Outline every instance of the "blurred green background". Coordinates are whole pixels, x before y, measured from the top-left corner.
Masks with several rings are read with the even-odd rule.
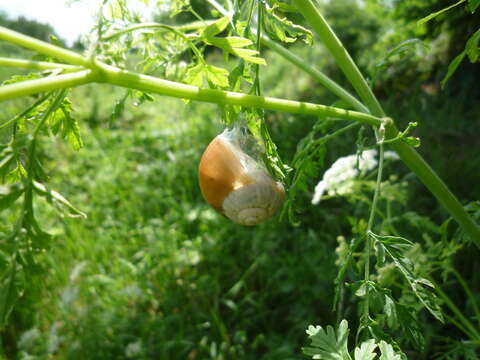
[[[70,95],[86,147],[76,153],[63,141],[42,137],[50,185],[89,215],[86,220],[61,217],[39,200],[35,208],[43,228],[55,236],[50,249],[38,256],[39,268],[10,317],[9,325],[1,335],[7,357],[28,359],[301,359],[301,346],[306,344],[305,328],[310,324],[335,324],[338,315],[331,311],[339,236],[349,239],[358,220],[367,216],[369,207],[352,199],[338,198],[311,205],[313,190],[326,168],[339,157],[355,152],[356,133],[347,134],[328,148],[325,163],[308,181],[309,189],[298,196],[295,206],[299,227],[277,217],[255,228],[240,227],[217,215],[202,199],[197,182],[197,163],[208,142],[222,130],[220,110],[216,106],[160,97],[139,106],[129,101],[116,119],[111,117],[116,103],[125,95],[125,90],[103,85],[90,85],[74,89]],[[465,60],[444,90],[439,86],[450,62],[460,51],[479,22],[478,12],[472,16],[462,8],[418,28],[415,21],[451,3],[447,1],[368,1],[362,5],[353,0],[336,0],[323,5],[327,19],[359,64],[388,113],[403,129],[411,120],[420,123],[414,134],[422,139],[420,152],[463,203],[480,199],[480,85],[479,67]],[[425,240],[438,238],[437,226],[449,217],[417,179],[401,163],[389,165],[386,172],[409,184],[402,193],[406,200],[393,204],[405,235],[426,247]],[[336,100],[304,73],[265,49],[268,66],[260,70],[264,95],[328,104]],[[266,118],[279,153],[287,164],[292,160],[298,142],[308,134],[316,118],[268,112]],[[291,50],[342,83],[346,83],[319,41],[311,48],[300,44],[291,46]],[[475,259],[479,252],[471,248],[457,252],[453,261],[478,294],[480,283]],[[453,329],[443,329],[428,314],[420,313],[428,341],[425,353],[411,352],[413,359],[429,359],[438,350],[432,340]],[[52,27],[2,14],[0,24],[46,40]],[[2,122],[26,107],[28,99],[2,103]],[[388,51],[407,39],[421,39],[402,53],[385,61]],[[0,56],[32,56],[27,52],[0,41]],[[17,209],[3,214],[0,230],[5,232]],[[26,71],[0,68],[0,81]],[[348,302],[345,314],[355,324],[355,301]],[[469,307],[452,286],[451,291],[459,306]]]

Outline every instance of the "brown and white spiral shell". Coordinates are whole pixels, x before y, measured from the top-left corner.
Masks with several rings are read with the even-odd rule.
[[[271,217],[281,206],[285,197],[285,192],[282,184],[274,180],[264,167],[241,149],[238,142],[226,133],[222,133],[212,140],[206,149],[201,159],[199,167],[199,182],[202,193],[207,202],[219,212],[238,224],[250,226],[258,224]]]

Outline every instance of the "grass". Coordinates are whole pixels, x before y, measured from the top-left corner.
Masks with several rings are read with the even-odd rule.
[[[215,107],[166,99],[139,107],[133,114],[129,109],[116,121],[107,126],[114,99],[123,93],[96,87],[95,98],[84,97],[92,88],[76,89],[71,96],[77,99],[78,116],[83,119],[82,128],[85,146],[78,154],[62,141],[42,143],[50,162],[50,187],[57,190],[88,215],[86,220],[65,217],[61,220],[41,202],[37,204],[42,226],[55,235],[48,252],[39,259],[43,289],[25,295],[12,317],[17,333],[19,353],[40,356],[49,354],[55,358],[196,358],[229,356],[248,359],[263,354],[264,358],[295,357],[303,343],[304,328],[311,322],[323,319],[329,322],[331,283],[316,280],[318,272],[331,279],[336,269],[328,249],[336,240],[330,235],[321,235],[326,225],[314,221],[306,228],[293,228],[275,219],[257,228],[242,228],[215,214],[202,199],[197,183],[197,164],[204,147],[222,129]],[[94,103],[99,98],[109,100]]]

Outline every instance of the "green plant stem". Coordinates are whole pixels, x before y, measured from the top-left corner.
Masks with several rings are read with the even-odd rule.
[[[92,64],[89,59],[72,51],[68,50],[22,34],[0,26],[0,40],[4,40],[39,52],[69,63],[69,64],[88,67]]]
[[[457,270],[452,267],[450,270],[452,272],[459,282],[467,295],[470,301],[477,319],[477,323],[479,323],[480,325],[480,310],[477,303],[478,302],[475,297],[470,288],[465,280]]]
[[[379,146],[379,154],[380,154],[378,170],[374,195],[371,207],[370,212],[367,228],[366,236],[365,255],[365,271],[364,278],[366,282],[366,288],[364,312],[363,317],[365,321],[369,321],[370,315],[369,291],[370,269],[370,260],[372,248],[372,238],[371,234],[374,222],[377,205],[380,194],[381,188],[381,184],[383,169],[384,151],[382,142]]]
[[[134,24],[124,29],[114,33],[108,34],[102,38],[102,41],[108,41],[116,38],[122,35],[139,30],[149,29],[153,30],[157,30],[159,29],[164,30],[173,31],[178,34],[178,32],[194,30],[208,25],[216,21],[208,20],[204,22],[198,21],[184,25],[178,26],[167,25],[159,23],[142,23]],[[182,33],[183,36],[188,37],[190,36]]]
[[[311,76],[327,89],[349,104],[358,111],[368,113],[371,111],[364,105],[356,98],[337,83],[321,72],[310,65],[293,53],[277,43],[273,41],[264,34],[260,39],[263,44],[290,62],[298,67]]]
[[[391,147],[423,183],[438,200],[448,211],[450,214],[470,237],[475,244],[480,248],[480,228],[466,211],[460,202],[419,153],[402,141],[399,141],[394,143],[390,144]]]
[[[18,59],[12,58],[0,57],[0,66],[15,67],[22,68],[26,68],[38,70],[64,69],[67,70],[79,70],[83,68],[71,65],[56,63],[47,62],[28,60]]]
[[[35,141],[41,129],[48,119],[51,113],[57,109],[60,105],[62,101],[65,97],[67,92],[67,90],[63,90],[58,93],[58,94],[55,99],[45,112],[42,117],[42,118],[36,126],[33,132],[33,136],[32,143]],[[29,159],[34,159],[33,154],[30,154],[33,156],[29,156]]]
[[[6,127],[20,119],[26,115],[35,108],[49,98],[50,95],[45,95],[45,96],[39,99],[26,109],[11,119],[5,122],[0,125],[0,129]]]
[[[195,86],[183,84],[123,70],[104,64],[99,65],[102,72],[102,78],[104,82],[120,86],[181,98],[224,105],[239,105],[300,114],[323,115],[335,118],[357,121],[366,124],[377,126],[381,123],[381,119],[371,115],[322,105],[315,104],[262,96],[250,95],[234,92],[199,88]]]
[[[24,81],[7,85],[0,86],[0,101],[2,101],[15,98],[53,90],[57,89],[73,87],[93,82],[98,77],[90,70],[81,71],[62,75],[54,76],[33,80]]]
[[[194,86],[165,80],[119,69],[105,64],[97,63],[97,71],[86,70],[78,72],[16,83],[0,87],[0,101],[47,91],[81,85],[94,82],[107,83],[124,87],[180,98],[226,105],[239,105],[300,114],[315,115],[323,115],[335,118],[356,121],[365,124],[376,126],[381,123],[381,119],[371,115],[322,105],[254,95],[210,89],[204,89]]]
[[[473,336],[471,340],[480,340],[480,334],[474,325],[467,319],[450,298],[433,280],[431,280],[435,287],[436,293],[441,297],[444,302],[450,309],[454,313],[457,318],[469,332]]]
[[[293,0],[300,13],[304,16],[332,54],[336,62],[352,85],[364,103],[370,110],[372,114],[381,117],[385,116],[384,111],[352,59],[340,41],[311,0]],[[397,141],[389,144],[397,153],[401,159],[416,175],[459,224],[467,234],[469,234],[475,244],[480,248],[480,228],[473,220],[465,210],[461,204],[435,172],[415,150],[410,146],[402,141]],[[386,126],[386,139],[394,138],[399,133],[392,120]]]
[[[104,82],[116,85],[164,95],[192,100],[228,105],[239,105],[309,115],[324,115],[341,119],[358,121],[362,123],[378,127],[381,123],[381,119],[371,115],[327,106],[275,98],[257,96],[211,89],[203,89],[193,86],[161,79],[124,70],[92,60],[87,59],[75,53],[2,27],[0,27],[0,38],[74,64],[83,63],[96,71],[87,70],[69,74],[61,75],[2,86],[0,90],[0,101],[56,89],[76,86],[93,82]]]
[[[444,314],[445,318],[451,323],[455,326],[467,336],[471,339],[474,340],[475,340],[475,335],[473,334],[469,331],[460,323],[453,317],[448,314]]]
[[[205,61],[202,55],[194,43],[190,39],[189,37],[184,34],[180,31],[179,31],[177,27],[158,23],[146,23],[144,24],[136,24],[128,28],[102,38],[102,41],[110,41],[117,37],[130,32],[142,29],[160,29],[172,32],[186,41],[188,45],[196,56],[197,56],[198,60],[205,64]]]
[[[385,116],[382,108],[358,68],[341,42],[326,21],[318,9],[311,0],[292,0],[297,8],[316,32],[334,58],[337,64],[343,72],[370,111],[374,114],[381,117]]]

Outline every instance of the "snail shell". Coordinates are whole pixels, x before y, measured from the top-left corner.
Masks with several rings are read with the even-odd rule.
[[[243,152],[239,145],[223,132],[215,138],[208,146],[202,156],[199,167],[199,182],[202,193],[207,202],[219,212],[238,224],[250,226],[255,225],[271,217],[281,205],[285,196],[283,185],[272,178],[269,173],[250,156]]]

